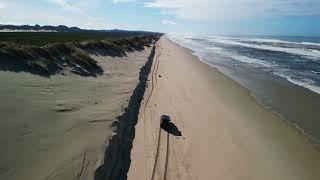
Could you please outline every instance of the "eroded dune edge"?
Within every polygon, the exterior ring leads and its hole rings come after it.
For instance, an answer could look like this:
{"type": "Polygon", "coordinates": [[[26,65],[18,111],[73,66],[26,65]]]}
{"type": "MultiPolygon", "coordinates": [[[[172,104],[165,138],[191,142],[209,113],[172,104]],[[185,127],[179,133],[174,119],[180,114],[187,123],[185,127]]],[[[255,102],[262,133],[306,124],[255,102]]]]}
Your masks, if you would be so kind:
{"type": "Polygon", "coordinates": [[[112,137],[105,152],[104,163],[96,170],[95,175],[95,180],[110,179],[127,179],[127,173],[129,169],[131,160],[130,156],[132,145],[135,135],[135,125],[137,124],[138,118],[141,102],[143,99],[144,93],[146,89],[147,84],[148,76],[151,70],[152,65],[155,54],[155,45],[153,45],[153,48],[149,57],[145,65],[140,69],[139,78],[139,82],[137,86],[134,90],[129,102],[128,107],[124,109],[124,113],[117,118],[117,128],[116,132],[117,134],[112,137]]]}
{"type": "Polygon", "coordinates": [[[118,57],[125,56],[126,52],[143,51],[145,46],[149,46],[159,36],[155,35],[147,35],[145,36],[110,41],[102,40],[94,40],[81,42],[57,43],[48,44],[44,46],[22,45],[11,42],[0,42],[0,57],[1,61],[0,70],[18,72],[26,72],[47,77],[57,74],[62,74],[66,75],[70,73],[77,74],[83,76],[90,76],[95,77],[103,74],[103,69],[90,55],[96,55],[118,57]]]}
{"type": "Polygon", "coordinates": [[[10,43],[1,43],[0,50],[0,77],[2,85],[0,89],[2,102],[0,108],[2,117],[0,125],[2,134],[1,143],[0,179],[14,180],[23,179],[41,180],[46,179],[50,180],[71,179],[87,179],[115,177],[124,177],[129,166],[130,160],[130,150],[134,136],[134,124],[137,120],[138,113],[155,51],[155,47],[152,47],[159,38],[158,34],[150,36],[140,36],[135,38],[104,41],[89,41],[77,43],[53,44],[41,47],[21,45],[10,43]],[[107,141],[111,137],[110,146],[107,141]]]}

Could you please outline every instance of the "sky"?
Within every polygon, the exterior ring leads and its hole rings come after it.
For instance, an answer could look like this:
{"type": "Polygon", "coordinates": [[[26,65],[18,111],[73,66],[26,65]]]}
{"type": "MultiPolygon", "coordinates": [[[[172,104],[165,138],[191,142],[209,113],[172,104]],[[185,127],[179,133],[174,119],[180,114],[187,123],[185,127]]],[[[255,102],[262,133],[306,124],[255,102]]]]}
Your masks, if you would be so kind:
{"type": "Polygon", "coordinates": [[[290,35],[309,36],[320,36],[320,0],[0,0],[0,24],[22,24],[59,25],[76,26],[89,29],[114,29],[143,30],[168,33],[183,33],[204,34],[227,35],[290,35]]]}

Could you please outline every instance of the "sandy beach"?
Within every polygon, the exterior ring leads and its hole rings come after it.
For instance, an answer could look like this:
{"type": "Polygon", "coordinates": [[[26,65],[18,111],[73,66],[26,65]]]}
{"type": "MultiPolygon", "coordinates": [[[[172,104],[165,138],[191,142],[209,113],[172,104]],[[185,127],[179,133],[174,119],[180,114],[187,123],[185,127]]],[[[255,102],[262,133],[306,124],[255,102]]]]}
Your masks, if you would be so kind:
{"type": "Polygon", "coordinates": [[[179,179],[184,180],[207,179],[230,180],[317,180],[320,176],[320,152],[296,129],[287,123],[277,115],[266,109],[251,96],[249,91],[215,69],[199,61],[190,50],[181,47],[165,38],[161,38],[157,45],[156,53],[148,84],[141,107],[131,154],[131,163],[128,175],[128,180],[179,179]],[[160,117],[163,113],[171,116],[175,127],[174,131],[167,132],[160,128],[160,117]]]}
{"type": "Polygon", "coordinates": [[[104,70],[104,75],[97,77],[84,77],[73,74],[65,75],[57,75],[47,78],[27,73],[18,73],[6,71],[0,71],[0,78],[1,83],[0,92],[0,111],[1,115],[0,128],[1,133],[0,142],[0,180],[39,180],[94,179],[94,174],[96,170],[103,162],[105,147],[108,143],[108,139],[114,134],[116,117],[123,113],[124,107],[128,107],[128,102],[139,81],[140,68],[144,66],[150,54],[152,47],[143,50],[130,53],[123,57],[116,57],[91,55],[104,70]]]}

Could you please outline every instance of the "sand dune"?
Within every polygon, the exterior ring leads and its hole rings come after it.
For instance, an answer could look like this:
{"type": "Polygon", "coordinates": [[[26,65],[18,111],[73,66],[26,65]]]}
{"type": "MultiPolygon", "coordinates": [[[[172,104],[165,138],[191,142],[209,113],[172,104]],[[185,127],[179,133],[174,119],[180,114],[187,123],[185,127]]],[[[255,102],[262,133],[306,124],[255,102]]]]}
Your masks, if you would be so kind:
{"type": "Polygon", "coordinates": [[[0,71],[0,112],[1,116],[0,127],[0,180],[69,180],[74,179],[81,180],[94,179],[95,170],[103,163],[105,147],[108,143],[108,139],[114,134],[117,116],[123,113],[124,109],[128,104],[130,98],[139,81],[140,68],[144,66],[153,48],[149,47],[142,51],[130,53],[123,57],[100,56],[90,55],[103,69],[104,73],[97,77],[84,77],[73,74],[68,76],[58,75],[53,75],[49,78],[22,72],[18,73],[7,71],[0,71]]]}
{"type": "Polygon", "coordinates": [[[144,36],[124,39],[110,40],[89,40],[81,42],[55,43],[49,43],[44,46],[30,45],[24,45],[12,42],[0,42],[0,71],[26,72],[47,77],[58,74],[65,74],[63,75],[74,74],[90,77],[96,77],[103,74],[104,70],[95,59],[91,58],[90,55],[102,56],[123,57],[125,56],[127,52],[142,51],[145,46],[150,46],[151,43],[159,37],[150,35],[151,36],[144,36]]]}
{"type": "Polygon", "coordinates": [[[210,179],[225,180],[310,180],[317,180],[320,176],[320,154],[309,141],[294,128],[285,122],[280,117],[269,111],[255,101],[248,91],[216,70],[201,62],[187,50],[173,43],[165,38],[161,38],[157,45],[156,58],[153,65],[152,72],[149,77],[150,82],[146,91],[136,128],[136,134],[131,155],[132,160],[128,175],[128,180],[157,179],[206,180],[210,179]],[[170,115],[174,124],[181,133],[181,136],[160,129],[160,117],[163,113],[170,115]]]}

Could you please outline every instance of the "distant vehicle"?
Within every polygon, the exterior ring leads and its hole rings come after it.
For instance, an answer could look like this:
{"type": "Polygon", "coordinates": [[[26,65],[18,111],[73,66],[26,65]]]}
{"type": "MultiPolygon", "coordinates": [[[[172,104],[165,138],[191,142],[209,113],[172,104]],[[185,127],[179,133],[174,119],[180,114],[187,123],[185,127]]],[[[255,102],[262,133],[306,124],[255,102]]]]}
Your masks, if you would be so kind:
{"type": "Polygon", "coordinates": [[[167,115],[162,115],[160,119],[161,123],[160,121],[160,127],[164,129],[168,129],[170,126],[171,121],[171,117],[167,115]]]}

